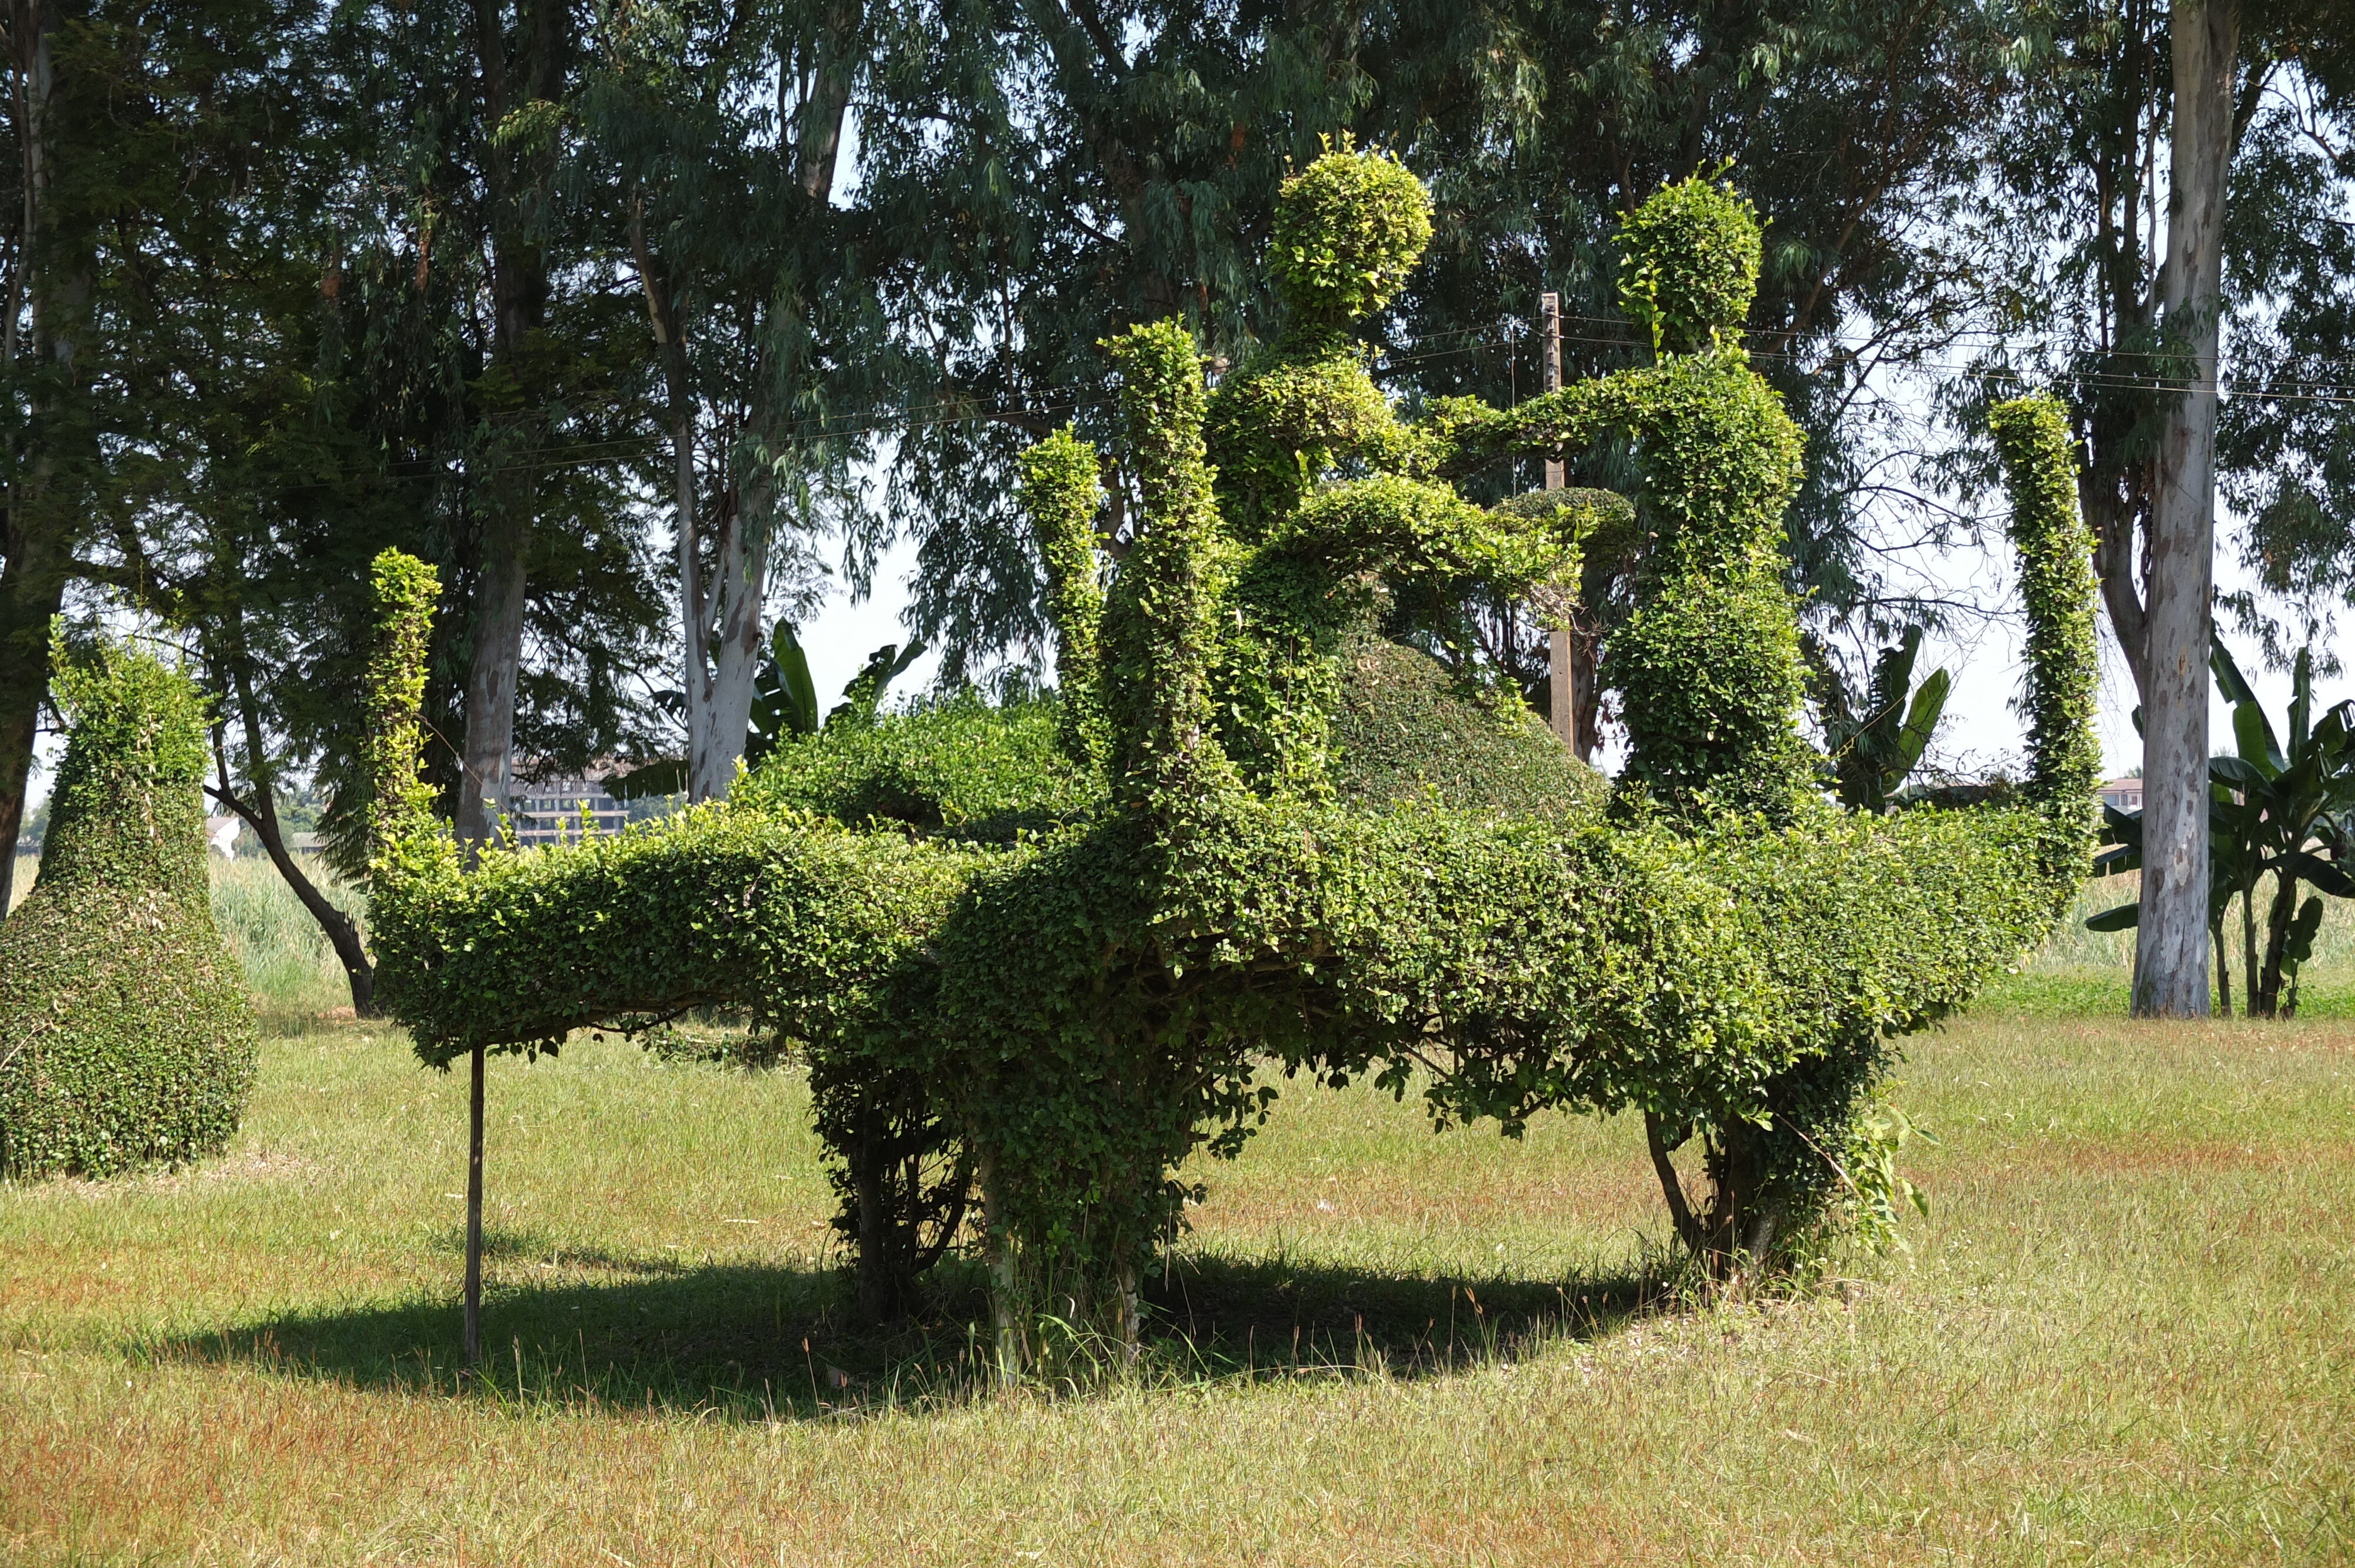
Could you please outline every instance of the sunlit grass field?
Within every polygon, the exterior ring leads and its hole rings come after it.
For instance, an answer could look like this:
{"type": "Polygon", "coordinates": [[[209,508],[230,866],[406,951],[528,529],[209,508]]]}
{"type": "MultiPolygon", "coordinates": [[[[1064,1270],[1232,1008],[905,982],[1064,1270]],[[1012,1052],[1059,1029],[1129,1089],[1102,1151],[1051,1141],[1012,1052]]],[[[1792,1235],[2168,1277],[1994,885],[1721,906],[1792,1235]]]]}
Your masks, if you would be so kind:
{"type": "MultiPolygon", "coordinates": [[[[323,945],[310,970],[225,894],[222,912],[272,1020],[256,1102],[230,1154],[199,1168],[113,1183],[0,1187],[0,1563],[2322,1563],[2355,1556],[2355,1022],[2161,1026],[2024,1013],[2098,1005],[2116,957],[2066,934],[1971,1018],[1915,1042],[1898,1097],[1940,1140],[1909,1151],[1934,1211],[1907,1228],[1912,1250],[1797,1299],[1699,1304],[1661,1287],[1662,1206],[1633,1126],[1552,1118],[1515,1145],[1484,1130],[1433,1136],[1413,1103],[1295,1088],[1240,1161],[1202,1167],[1209,1196],[1154,1295],[1151,1364],[1134,1383],[1082,1396],[990,1393],[971,1372],[976,1282],[951,1269],[926,1328],[878,1337],[851,1327],[801,1075],[663,1061],[617,1041],[576,1040],[558,1060],[494,1062],[489,1114],[489,1378],[455,1381],[464,1084],[419,1068],[396,1031],[317,1016],[347,998],[323,945]]],[[[2343,921],[2319,970],[2349,968],[2343,921]]]]}

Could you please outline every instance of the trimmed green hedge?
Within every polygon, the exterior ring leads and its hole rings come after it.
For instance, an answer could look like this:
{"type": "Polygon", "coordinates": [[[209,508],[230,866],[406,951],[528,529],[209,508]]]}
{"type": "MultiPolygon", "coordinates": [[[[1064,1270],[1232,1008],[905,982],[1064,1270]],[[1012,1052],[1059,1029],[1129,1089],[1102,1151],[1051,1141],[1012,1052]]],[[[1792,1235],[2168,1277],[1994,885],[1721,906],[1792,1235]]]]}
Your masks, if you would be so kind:
{"type": "Polygon", "coordinates": [[[900,826],[921,834],[982,842],[1010,842],[1018,833],[1041,832],[1091,810],[1103,795],[1101,777],[1071,761],[1065,748],[1072,738],[1064,704],[1051,697],[994,706],[969,694],[900,714],[880,715],[868,726],[834,726],[781,746],[730,793],[747,810],[797,811],[821,815],[852,825],[900,826]]]}
{"type": "Polygon", "coordinates": [[[73,723],[37,884],[0,928],[0,1167],[19,1179],[69,1173],[102,1177],[218,1152],[237,1129],[254,1074],[259,1035],[240,970],[221,942],[209,906],[199,784],[207,764],[202,704],[190,683],[149,654],[105,643],[85,662],[59,654],[57,695],[73,723]]]}

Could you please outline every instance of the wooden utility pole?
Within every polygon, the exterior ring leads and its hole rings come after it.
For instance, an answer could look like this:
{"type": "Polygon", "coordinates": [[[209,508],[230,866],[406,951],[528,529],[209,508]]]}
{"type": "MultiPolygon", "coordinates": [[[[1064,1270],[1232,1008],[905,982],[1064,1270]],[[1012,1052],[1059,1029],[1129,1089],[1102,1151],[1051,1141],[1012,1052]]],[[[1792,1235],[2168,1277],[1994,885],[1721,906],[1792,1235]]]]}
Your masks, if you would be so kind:
{"type": "MultiPolygon", "coordinates": [[[[1572,670],[1572,629],[1566,624],[1549,630],[1550,726],[1567,747],[1577,748],[1576,695],[1572,670]]],[[[1561,389],[1561,327],[1560,294],[1549,291],[1541,295],[1544,334],[1543,390],[1550,394],[1561,389]]],[[[1562,489],[1566,482],[1565,465],[1558,452],[1544,461],[1544,488],[1549,491],[1562,489]]]]}

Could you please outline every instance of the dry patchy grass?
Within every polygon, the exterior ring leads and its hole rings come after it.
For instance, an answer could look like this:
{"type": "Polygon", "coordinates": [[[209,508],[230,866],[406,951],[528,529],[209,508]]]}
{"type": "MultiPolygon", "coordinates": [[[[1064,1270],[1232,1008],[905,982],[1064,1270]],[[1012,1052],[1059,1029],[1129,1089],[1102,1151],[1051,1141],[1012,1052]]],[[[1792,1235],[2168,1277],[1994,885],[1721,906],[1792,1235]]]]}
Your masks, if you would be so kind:
{"type": "Polygon", "coordinates": [[[272,1042],[248,1130],[220,1163],[134,1181],[0,1189],[0,1562],[47,1563],[899,1563],[2324,1562],[2355,1553],[2349,1212],[2355,1196],[2355,1026],[2157,1026],[1991,1018],[1917,1043],[1902,1097],[1943,1139],[1913,1161],[1937,1208],[1911,1232],[1915,1255],[1804,1299],[1691,1309],[1641,1299],[1662,1222],[1630,1127],[1552,1119],[1516,1145],[1478,1131],[1431,1136],[1416,1110],[1369,1093],[1295,1091],[1241,1161],[1206,1169],[1210,1198],[1157,1298],[1162,1333],[1149,1376],[1088,1398],[980,1395],[963,1369],[974,1282],[950,1277],[930,1333],[850,1334],[799,1077],[660,1063],[617,1043],[577,1042],[559,1061],[496,1065],[491,1114],[491,1381],[453,1388],[463,1084],[416,1068],[399,1037],[360,1024],[272,1042]]]}

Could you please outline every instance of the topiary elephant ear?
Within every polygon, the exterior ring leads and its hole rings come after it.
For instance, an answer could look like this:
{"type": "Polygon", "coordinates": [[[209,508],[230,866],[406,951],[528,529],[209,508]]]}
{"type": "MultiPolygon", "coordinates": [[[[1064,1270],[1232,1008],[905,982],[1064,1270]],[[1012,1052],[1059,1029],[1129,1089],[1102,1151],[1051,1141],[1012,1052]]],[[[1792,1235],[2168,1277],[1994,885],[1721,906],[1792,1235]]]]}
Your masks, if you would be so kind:
{"type": "Polygon", "coordinates": [[[1621,290],[1623,307],[1637,325],[1648,328],[1657,354],[1684,355],[1723,345],[1740,329],[1754,299],[1763,253],[1761,228],[1754,207],[1727,185],[1711,183],[1697,175],[1663,188],[1628,215],[1616,238],[1623,255],[1621,290]]]}
{"type": "Polygon", "coordinates": [[[1320,157],[1303,173],[1288,177],[1281,187],[1274,212],[1272,269],[1275,288],[1297,331],[1310,334],[1340,331],[1382,309],[1394,297],[1422,256],[1432,234],[1430,200],[1421,182],[1392,156],[1380,152],[1357,153],[1347,145],[1320,157]]]}
{"type": "Polygon", "coordinates": [[[90,661],[59,658],[58,698],[72,725],[37,884],[23,905],[0,926],[0,1168],[19,1178],[70,1173],[99,1177],[218,1152],[235,1131],[254,1077],[258,1031],[239,964],[225,949],[210,910],[199,786],[207,758],[202,702],[188,680],[151,655],[117,644],[102,644],[90,661]]]}

